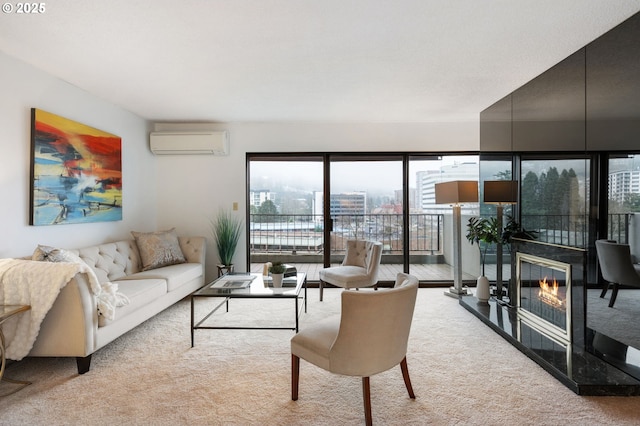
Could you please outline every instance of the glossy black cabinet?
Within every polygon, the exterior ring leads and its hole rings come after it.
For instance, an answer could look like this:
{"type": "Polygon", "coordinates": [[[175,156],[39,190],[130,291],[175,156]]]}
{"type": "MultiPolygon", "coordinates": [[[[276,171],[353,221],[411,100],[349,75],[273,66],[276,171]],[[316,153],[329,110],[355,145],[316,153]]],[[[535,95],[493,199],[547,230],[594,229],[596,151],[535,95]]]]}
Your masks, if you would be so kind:
{"type": "Polygon", "coordinates": [[[518,152],[563,151],[584,151],[586,147],[585,138],[585,50],[581,49],[512,93],[513,115],[513,150],[518,152]]]}
{"type": "Polygon", "coordinates": [[[480,113],[480,148],[481,152],[512,152],[512,116],[511,95],[508,95],[495,103],[480,113]]]}
{"type": "Polygon", "coordinates": [[[517,152],[549,152],[640,151],[640,12],[578,51],[486,109],[480,113],[480,152],[512,151],[517,152]]]}
{"type": "Polygon", "coordinates": [[[636,14],[586,47],[586,87],[587,149],[592,151],[605,150],[640,150],[640,14],[636,14]]]}

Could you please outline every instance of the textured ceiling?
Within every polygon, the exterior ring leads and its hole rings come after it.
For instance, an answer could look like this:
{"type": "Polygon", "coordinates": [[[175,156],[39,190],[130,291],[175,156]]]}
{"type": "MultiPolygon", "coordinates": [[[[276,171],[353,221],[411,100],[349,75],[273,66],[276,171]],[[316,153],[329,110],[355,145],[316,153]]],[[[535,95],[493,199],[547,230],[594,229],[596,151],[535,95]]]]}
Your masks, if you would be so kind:
{"type": "Polygon", "coordinates": [[[223,121],[419,122],[476,120],[480,111],[640,10],[640,0],[209,0],[58,0],[45,2],[44,14],[3,13],[0,17],[0,50],[149,120],[159,121],[223,121]]]}

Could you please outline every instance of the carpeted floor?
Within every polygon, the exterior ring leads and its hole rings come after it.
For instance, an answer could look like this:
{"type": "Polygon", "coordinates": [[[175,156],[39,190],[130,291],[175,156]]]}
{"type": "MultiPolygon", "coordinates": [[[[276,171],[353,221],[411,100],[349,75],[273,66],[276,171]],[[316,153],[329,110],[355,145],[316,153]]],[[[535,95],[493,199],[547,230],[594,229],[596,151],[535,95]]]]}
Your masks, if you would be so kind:
{"type": "Polygon", "coordinates": [[[591,289],[587,291],[588,297],[587,307],[588,317],[587,326],[636,349],[640,349],[640,330],[636,327],[630,327],[629,324],[636,324],[640,310],[640,289],[625,289],[619,291],[614,307],[608,308],[612,291],[610,290],[604,298],[599,297],[601,289],[591,289]]]}
{"type": "MultiPolygon", "coordinates": [[[[303,361],[301,366],[300,399],[295,402],[290,400],[290,363],[289,340],[293,332],[281,330],[202,330],[196,331],[195,348],[190,347],[189,320],[189,301],[182,301],[94,354],[91,371],[81,376],[77,375],[74,359],[28,359],[11,365],[7,373],[10,377],[34,381],[31,386],[0,400],[0,425],[111,425],[115,424],[158,425],[196,424],[219,425],[357,425],[364,423],[360,378],[333,375],[303,361]]],[[[371,378],[373,422],[382,425],[633,425],[640,423],[640,397],[579,397],[569,390],[460,306],[457,300],[444,296],[442,289],[420,289],[409,346],[408,364],[417,399],[408,399],[399,367],[371,378]]],[[[261,301],[235,300],[229,314],[217,313],[213,319],[223,322],[280,323],[293,320],[292,301],[261,301]]],[[[325,290],[325,302],[319,303],[317,289],[309,289],[309,313],[302,315],[301,327],[339,311],[339,289],[325,290]]],[[[206,307],[204,302],[197,308],[201,314],[206,307]]],[[[3,382],[0,391],[8,389],[3,382]]]]}

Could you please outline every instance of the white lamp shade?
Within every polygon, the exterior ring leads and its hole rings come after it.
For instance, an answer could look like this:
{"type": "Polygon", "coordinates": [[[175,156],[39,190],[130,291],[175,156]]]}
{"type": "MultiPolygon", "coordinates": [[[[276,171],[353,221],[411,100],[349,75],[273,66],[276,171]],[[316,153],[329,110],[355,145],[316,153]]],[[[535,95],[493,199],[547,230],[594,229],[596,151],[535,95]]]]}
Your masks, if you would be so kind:
{"type": "Polygon", "coordinates": [[[508,181],[505,180],[501,181],[484,181],[484,203],[503,204],[513,204],[517,202],[518,198],[518,181],[508,181]]]}
{"type": "Polygon", "coordinates": [[[436,204],[455,204],[471,202],[478,202],[478,181],[451,181],[449,182],[435,183],[435,192],[436,204]]]}

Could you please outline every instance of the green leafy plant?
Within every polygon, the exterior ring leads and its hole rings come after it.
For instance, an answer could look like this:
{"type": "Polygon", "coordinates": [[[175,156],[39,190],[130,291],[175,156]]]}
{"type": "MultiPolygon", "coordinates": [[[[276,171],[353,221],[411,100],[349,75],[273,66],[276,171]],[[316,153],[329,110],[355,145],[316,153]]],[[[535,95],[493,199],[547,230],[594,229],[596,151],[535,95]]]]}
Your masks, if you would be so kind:
{"type": "Polygon", "coordinates": [[[482,275],[485,276],[485,264],[487,251],[490,246],[499,242],[501,242],[500,227],[498,223],[497,218],[493,217],[489,218],[482,218],[472,217],[468,220],[466,238],[472,245],[477,243],[479,251],[482,267],[482,275]]]}
{"type": "Polygon", "coordinates": [[[211,221],[212,231],[216,244],[221,263],[226,266],[230,266],[240,238],[243,230],[243,220],[238,217],[234,217],[229,211],[221,209],[215,219],[211,221]]]}
{"type": "Polygon", "coordinates": [[[508,216],[507,224],[505,226],[501,237],[503,243],[508,244],[511,242],[512,238],[518,238],[528,240],[536,240],[538,232],[536,231],[531,231],[527,230],[518,223],[512,216],[508,216]]]}
{"type": "Polygon", "coordinates": [[[269,268],[269,272],[273,274],[282,274],[286,271],[286,266],[281,262],[273,262],[271,266],[269,268]]]}

